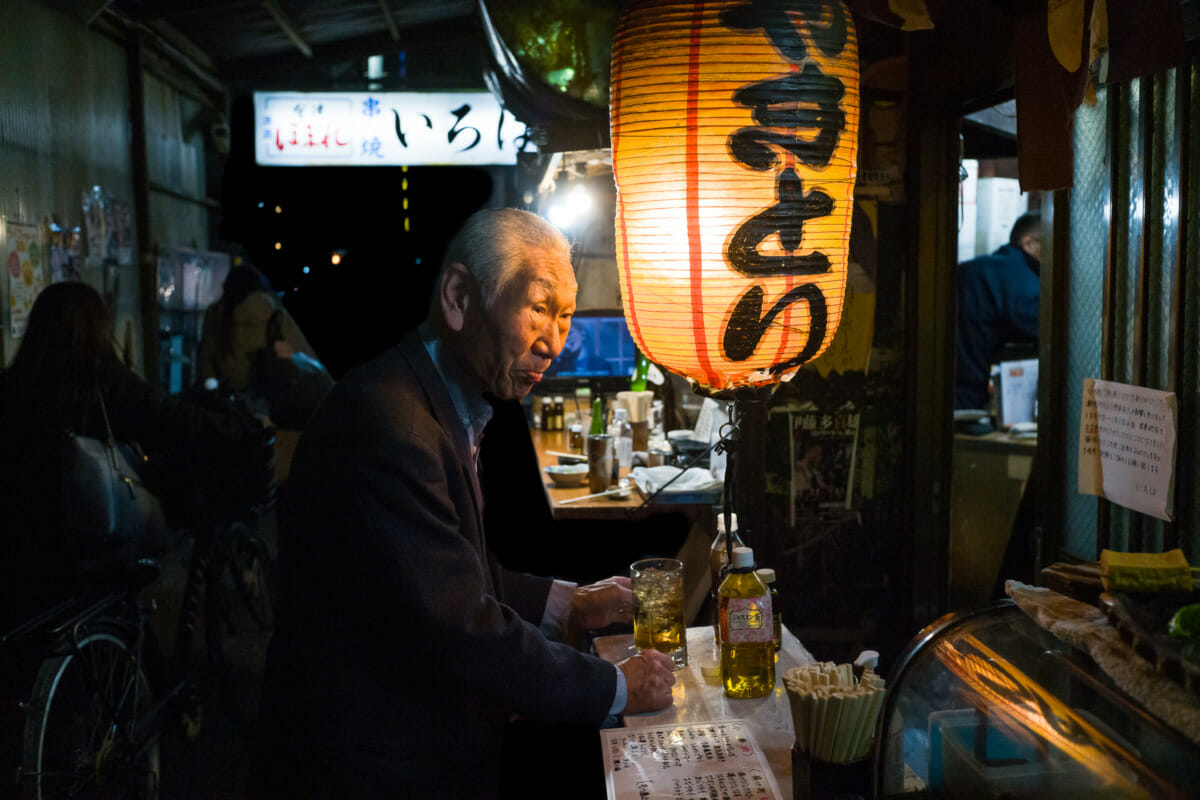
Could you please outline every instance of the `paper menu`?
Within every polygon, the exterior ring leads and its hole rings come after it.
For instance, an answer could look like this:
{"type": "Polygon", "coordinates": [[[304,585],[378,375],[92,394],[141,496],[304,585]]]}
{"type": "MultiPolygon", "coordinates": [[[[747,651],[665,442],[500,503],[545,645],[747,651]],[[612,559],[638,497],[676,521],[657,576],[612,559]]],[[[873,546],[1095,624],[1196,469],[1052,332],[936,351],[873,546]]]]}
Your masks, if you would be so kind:
{"type": "Polygon", "coordinates": [[[782,795],[763,753],[745,722],[739,720],[601,730],[607,790],[609,800],[705,800],[715,796],[732,800],[780,800],[782,795]]]}

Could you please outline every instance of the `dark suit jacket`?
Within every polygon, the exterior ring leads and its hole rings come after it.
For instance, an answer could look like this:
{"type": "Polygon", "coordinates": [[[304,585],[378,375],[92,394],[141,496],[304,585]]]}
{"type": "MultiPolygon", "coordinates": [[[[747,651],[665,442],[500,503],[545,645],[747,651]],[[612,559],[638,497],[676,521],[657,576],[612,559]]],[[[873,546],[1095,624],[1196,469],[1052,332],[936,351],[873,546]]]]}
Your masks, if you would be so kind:
{"type": "Polygon", "coordinates": [[[470,444],[443,383],[415,332],[393,349],[348,374],[337,385],[303,435],[293,461],[280,536],[281,598],[266,667],[260,725],[263,745],[251,789],[252,796],[423,797],[489,797],[496,794],[504,724],[514,713],[534,721],[601,724],[616,693],[613,666],[543,637],[537,627],[551,581],[503,571],[484,546],[480,489],[471,466],[470,444]]]}

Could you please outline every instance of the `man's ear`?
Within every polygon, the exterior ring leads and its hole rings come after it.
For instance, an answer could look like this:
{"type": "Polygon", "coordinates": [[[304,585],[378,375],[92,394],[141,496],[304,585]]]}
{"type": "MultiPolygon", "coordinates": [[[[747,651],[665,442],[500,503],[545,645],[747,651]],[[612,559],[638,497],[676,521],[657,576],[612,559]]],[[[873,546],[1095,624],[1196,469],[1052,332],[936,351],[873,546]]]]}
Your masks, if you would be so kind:
{"type": "Polygon", "coordinates": [[[444,320],[449,329],[459,333],[464,329],[466,315],[473,297],[475,280],[463,264],[455,262],[449,265],[443,273],[439,287],[439,302],[444,320]]]}

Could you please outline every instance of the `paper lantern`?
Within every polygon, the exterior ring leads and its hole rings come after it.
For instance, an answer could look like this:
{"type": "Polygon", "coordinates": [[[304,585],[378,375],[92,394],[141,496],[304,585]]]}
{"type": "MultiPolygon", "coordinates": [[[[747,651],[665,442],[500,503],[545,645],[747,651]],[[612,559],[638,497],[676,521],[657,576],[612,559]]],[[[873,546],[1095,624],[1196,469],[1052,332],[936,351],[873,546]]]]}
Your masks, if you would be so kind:
{"type": "Polygon", "coordinates": [[[610,93],[612,160],[617,189],[616,252],[625,315],[636,344],[650,359],[714,391],[786,380],[830,345],[841,315],[846,275],[859,118],[857,39],[851,15],[841,1],[753,0],[690,3],[652,0],[634,3],[621,17],[614,39],[610,93]]]}

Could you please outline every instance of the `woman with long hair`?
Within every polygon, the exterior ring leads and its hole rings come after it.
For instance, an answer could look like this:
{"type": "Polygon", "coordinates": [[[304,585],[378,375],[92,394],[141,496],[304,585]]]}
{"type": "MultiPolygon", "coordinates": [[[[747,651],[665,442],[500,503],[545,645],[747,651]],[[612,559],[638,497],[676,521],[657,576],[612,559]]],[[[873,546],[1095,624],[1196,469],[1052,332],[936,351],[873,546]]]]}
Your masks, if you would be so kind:
{"type": "Polygon", "coordinates": [[[217,411],[162,392],[131,371],[115,354],[111,316],[98,292],[83,282],[65,282],[48,285],[33,304],[24,335],[10,367],[0,373],[0,510],[5,520],[0,537],[0,614],[38,600],[70,577],[72,559],[85,554],[65,526],[65,510],[74,498],[62,496],[62,442],[68,432],[99,439],[107,438],[110,426],[117,443],[138,443],[146,452],[168,454],[172,463],[215,464],[250,463],[249,454],[266,452],[263,422],[241,413],[217,411]]]}

